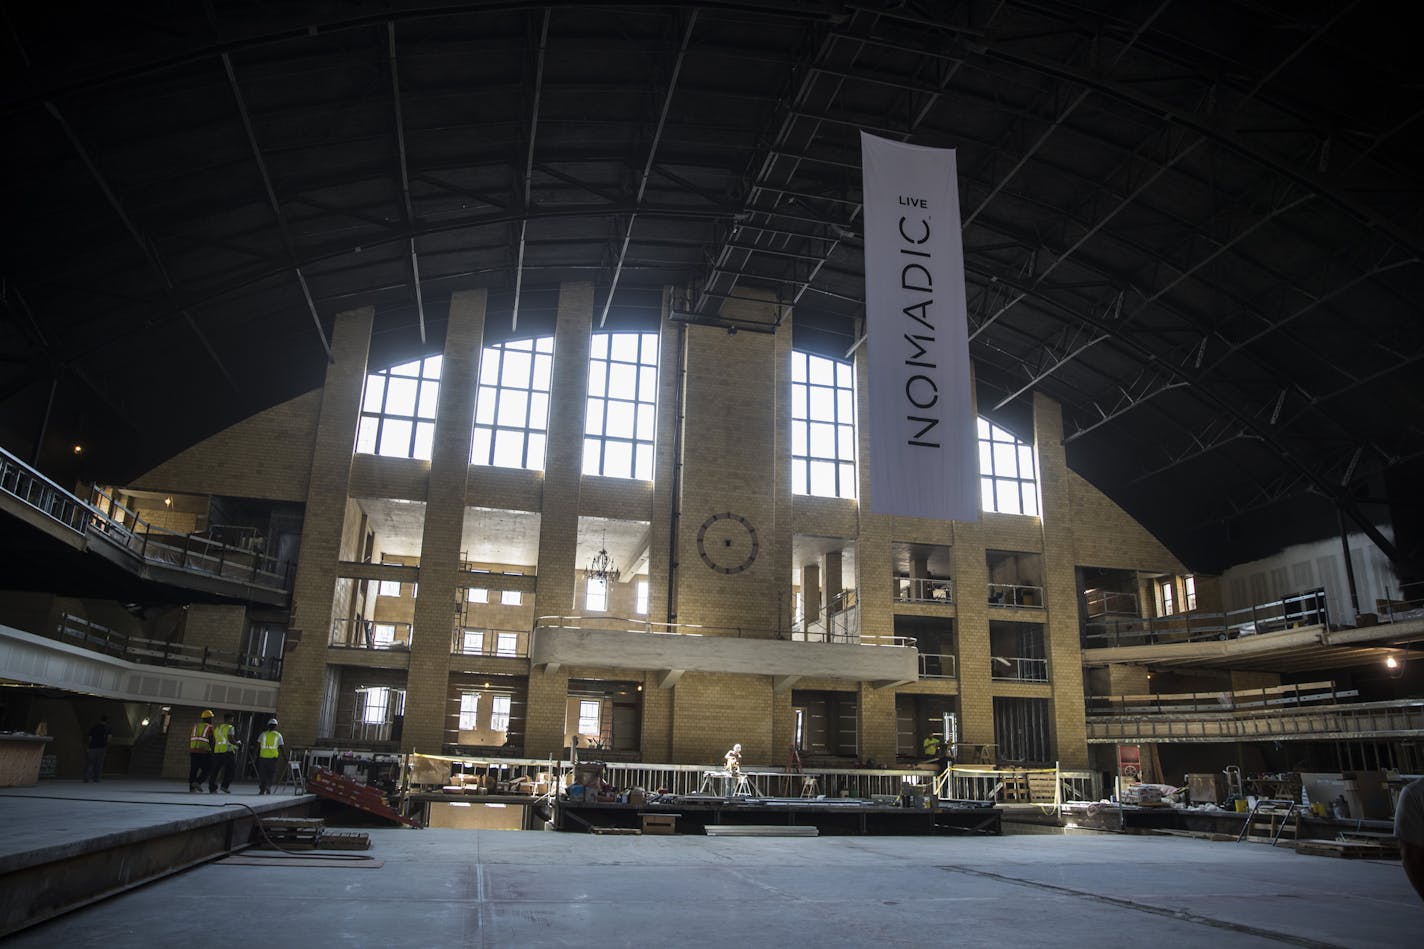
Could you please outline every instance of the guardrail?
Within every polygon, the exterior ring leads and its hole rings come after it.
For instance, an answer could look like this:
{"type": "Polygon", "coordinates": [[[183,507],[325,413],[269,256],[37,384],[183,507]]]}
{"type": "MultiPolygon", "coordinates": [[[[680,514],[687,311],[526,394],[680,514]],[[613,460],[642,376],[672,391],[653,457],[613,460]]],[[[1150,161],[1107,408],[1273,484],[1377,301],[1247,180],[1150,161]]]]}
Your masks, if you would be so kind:
{"type": "Polygon", "coordinates": [[[409,649],[413,638],[413,624],[406,622],[381,622],[372,620],[339,618],[334,620],[328,644],[333,647],[355,649],[404,651],[409,649]]]}
{"type": "Polygon", "coordinates": [[[988,605],[1017,608],[1040,609],[1044,607],[1044,594],[1042,586],[1013,584],[992,583],[988,585],[988,605]]]}
{"type": "Polygon", "coordinates": [[[1138,595],[1131,593],[1096,589],[1085,592],[1085,611],[1087,616],[1094,617],[1106,615],[1129,616],[1140,616],[1138,595]]]}
{"type": "Polygon", "coordinates": [[[84,502],[5,450],[0,448],[0,489],[51,520],[79,534],[83,534],[92,512],[84,502]]]}
{"type": "Polygon", "coordinates": [[[1171,740],[1175,741],[1310,740],[1413,738],[1424,732],[1424,700],[1403,700],[1392,702],[1365,703],[1337,706],[1308,706],[1192,714],[1091,716],[1086,720],[1089,741],[1103,742],[1171,740]]]}
{"type": "Polygon", "coordinates": [[[62,613],[57,621],[56,638],[60,641],[71,642],[84,648],[136,663],[181,668],[274,681],[281,678],[282,659],[213,649],[209,647],[132,636],[73,614],[62,613]]]}
{"type": "Polygon", "coordinates": [[[1000,681],[1049,682],[1047,658],[1010,657],[992,656],[991,661],[991,679],[1000,681]]]}
{"type": "Polygon", "coordinates": [[[1319,589],[1240,609],[1223,612],[1189,612],[1154,618],[1127,618],[1084,623],[1082,643],[1085,648],[1224,640],[1312,625],[1329,625],[1325,590],[1319,589]]]}
{"type": "Polygon", "coordinates": [[[1147,694],[1127,694],[1104,696],[1088,696],[1086,702],[1089,715],[1131,715],[1237,711],[1337,701],[1358,696],[1357,690],[1338,690],[1332,680],[1227,691],[1147,694]]]}
{"type": "Polygon", "coordinates": [[[453,632],[451,649],[452,655],[496,657],[507,658],[528,658],[531,635],[529,631],[458,627],[453,632]]]}
{"type": "Polygon", "coordinates": [[[1014,804],[1031,804],[1043,807],[1056,807],[1067,801],[1095,801],[1101,798],[1101,777],[1097,772],[1044,768],[993,768],[952,765],[934,779],[936,792],[941,799],[986,801],[1014,804]]]}
{"type": "Polygon", "coordinates": [[[536,637],[541,629],[579,629],[635,632],[659,635],[712,636],[765,640],[786,640],[811,643],[835,643],[909,648],[916,645],[915,638],[883,634],[862,634],[857,628],[855,632],[837,627],[829,631],[821,629],[805,630],[794,628],[790,632],[759,627],[728,627],[712,625],[669,623],[600,615],[588,616],[544,616],[536,618],[533,631],[536,637]]]}
{"type": "Polygon", "coordinates": [[[919,657],[919,674],[921,678],[940,678],[951,679],[956,678],[956,656],[951,654],[941,654],[920,652],[919,657]]]}
{"type": "Polygon", "coordinates": [[[947,604],[953,602],[953,584],[951,579],[917,578],[900,577],[895,579],[895,601],[902,602],[947,604]]]}

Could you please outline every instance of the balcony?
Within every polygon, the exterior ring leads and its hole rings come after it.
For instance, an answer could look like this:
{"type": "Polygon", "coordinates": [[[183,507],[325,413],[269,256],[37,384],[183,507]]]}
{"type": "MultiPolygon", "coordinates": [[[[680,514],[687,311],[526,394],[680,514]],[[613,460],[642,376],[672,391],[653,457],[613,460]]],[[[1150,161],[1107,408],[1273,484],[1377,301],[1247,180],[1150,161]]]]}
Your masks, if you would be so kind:
{"type": "Polygon", "coordinates": [[[896,577],[895,601],[909,603],[949,604],[953,602],[952,587],[952,580],[948,579],[896,577]]]}
{"type": "Polygon", "coordinates": [[[1091,619],[1109,616],[1118,617],[1139,617],[1141,614],[1137,595],[1133,593],[1098,589],[1085,590],[1085,613],[1091,619]]]}
{"type": "Polygon", "coordinates": [[[1131,617],[1090,619],[1084,624],[1082,642],[1085,648],[1117,647],[1227,640],[1270,632],[1314,626],[1328,626],[1329,621],[1325,590],[1317,589],[1240,609],[1223,612],[1194,611],[1153,618],[1131,617]]]}
{"type": "Polygon", "coordinates": [[[409,651],[413,637],[413,625],[406,622],[381,622],[363,619],[335,619],[327,645],[338,648],[369,650],[409,651]]]}
{"type": "Polygon", "coordinates": [[[62,613],[58,619],[56,640],[141,665],[157,665],[275,681],[280,679],[282,658],[245,654],[176,642],[164,641],[132,636],[72,614],[62,613]]]}
{"type": "Polygon", "coordinates": [[[918,674],[918,655],[914,640],[890,635],[869,636],[836,627],[839,638],[817,638],[830,635],[824,631],[802,630],[790,634],[770,629],[730,628],[658,623],[610,617],[553,616],[536,619],[530,654],[531,663],[551,670],[570,665],[658,671],[662,687],[669,688],[687,671],[774,676],[776,690],[783,691],[804,677],[827,678],[857,682],[869,682],[879,687],[915,682],[918,674]]]}
{"type": "Polygon", "coordinates": [[[1049,681],[1047,661],[1045,658],[1007,657],[995,655],[991,659],[991,678],[996,681],[1004,681],[1045,683],[1049,681]]]}
{"type": "Polygon", "coordinates": [[[792,641],[853,644],[861,641],[858,603],[855,591],[846,591],[830,599],[824,610],[810,618],[800,615],[793,618],[791,637],[792,641]]]}
{"type": "Polygon", "coordinates": [[[528,659],[531,633],[527,631],[458,627],[453,632],[451,651],[452,655],[528,659]]]}
{"type": "Polygon", "coordinates": [[[1032,585],[997,583],[989,583],[988,588],[988,604],[992,606],[1026,609],[1042,609],[1044,605],[1044,592],[1042,586],[1032,585]]]}

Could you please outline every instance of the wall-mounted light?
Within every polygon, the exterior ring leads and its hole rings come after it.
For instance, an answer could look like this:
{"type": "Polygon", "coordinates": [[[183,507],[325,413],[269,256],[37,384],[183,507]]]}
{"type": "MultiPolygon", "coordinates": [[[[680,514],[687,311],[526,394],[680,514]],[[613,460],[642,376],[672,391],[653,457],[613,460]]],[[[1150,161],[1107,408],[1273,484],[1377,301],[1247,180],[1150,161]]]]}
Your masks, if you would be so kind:
{"type": "Polygon", "coordinates": [[[1386,667],[1391,670],[1399,668],[1400,664],[1398,660],[1393,656],[1388,656],[1385,661],[1386,667]]]}
{"type": "Polygon", "coordinates": [[[169,497],[165,497],[163,502],[166,507],[171,507],[173,503],[171,496],[169,497]]]}
{"type": "Polygon", "coordinates": [[[77,443],[73,445],[73,454],[77,456],[82,455],[84,450],[82,445],[77,443]]]}
{"type": "Polygon", "coordinates": [[[150,723],[150,719],[146,717],[141,720],[141,727],[147,727],[150,723]]]}

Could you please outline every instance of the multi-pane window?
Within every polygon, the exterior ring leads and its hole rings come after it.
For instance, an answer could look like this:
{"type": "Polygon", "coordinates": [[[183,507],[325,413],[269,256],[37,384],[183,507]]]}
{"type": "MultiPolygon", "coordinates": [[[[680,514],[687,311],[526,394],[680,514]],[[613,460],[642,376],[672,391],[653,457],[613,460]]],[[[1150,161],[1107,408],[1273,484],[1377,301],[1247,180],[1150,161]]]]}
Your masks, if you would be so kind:
{"type": "Polygon", "coordinates": [[[1160,582],[1159,587],[1160,615],[1165,616],[1171,615],[1175,612],[1174,595],[1174,584],[1172,579],[1168,579],[1160,582]]]}
{"type": "Polygon", "coordinates": [[[594,577],[588,577],[586,583],[586,609],[593,611],[606,611],[608,607],[608,583],[606,578],[594,577]]]}
{"type": "Polygon", "coordinates": [[[855,451],[855,399],[853,364],[794,350],[792,356],[792,488],[795,494],[847,498],[856,498],[855,451]]]}
{"type": "Polygon", "coordinates": [[[474,692],[461,693],[460,699],[459,720],[459,729],[464,730],[472,730],[478,727],[478,709],[480,693],[474,692]]]}
{"type": "Polygon", "coordinates": [[[463,629],[461,653],[465,655],[480,655],[483,651],[484,629],[463,629]]]}
{"type": "Polygon", "coordinates": [[[1035,463],[1032,446],[1019,441],[1012,433],[984,419],[978,418],[979,463],[981,479],[981,506],[984,511],[1037,516],[1039,512],[1035,463]]]}
{"type": "Polygon", "coordinates": [[[401,594],[401,585],[399,581],[389,580],[379,580],[378,595],[385,597],[399,597],[401,594]]]}
{"type": "Polygon", "coordinates": [[[363,694],[364,700],[361,716],[363,724],[379,725],[387,723],[392,689],[386,687],[367,687],[363,694]]]}
{"type": "Polygon", "coordinates": [[[474,603],[488,603],[488,590],[484,588],[468,588],[466,594],[467,602],[474,603]]]}
{"type": "Polygon", "coordinates": [[[430,460],[439,391],[439,382],[443,356],[437,355],[368,374],[357,436],[356,453],[430,460]]]}
{"type": "Polygon", "coordinates": [[[518,657],[518,634],[514,632],[497,632],[495,655],[502,657],[518,657]]]}
{"type": "Polygon", "coordinates": [[[539,470],[544,468],[553,359],[553,336],[511,341],[483,348],[473,436],[472,464],[539,470]]]}
{"type": "Polygon", "coordinates": [[[635,610],[637,614],[644,615],[648,613],[649,609],[649,585],[648,581],[638,581],[636,587],[636,595],[635,610]]]}
{"type": "Polygon", "coordinates": [[[1193,611],[1197,609],[1197,597],[1195,587],[1195,580],[1194,576],[1188,576],[1183,579],[1184,594],[1183,598],[1184,608],[1187,611],[1193,611]]]}
{"type": "Polygon", "coordinates": [[[395,628],[394,624],[388,623],[376,623],[373,627],[373,646],[376,648],[388,648],[394,643],[395,637],[395,628]]]}
{"type": "Polygon", "coordinates": [[[598,734],[600,730],[600,717],[601,703],[597,700],[579,700],[579,713],[578,734],[598,734]]]}
{"type": "Polygon", "coordinates": [[[490,726],[493,731],[500,732],[508,731],[509,725],[511,702],[511,697],[507,695],[494,695],[492,699],[492,708],[490,726]]]}
{"type": "Polygon", "coordinates": [[[501,591],[500,600],[501,605],[510,606],[518,606],[522,604],[522,591],[510,590],[501,591]]]}
{"type": "Polygon", "coordinates": [[[592,336],[585,423],[583,474],[646,480],[652,480],[658,373],[658,335],[654,333],[596,333],[592,336]]]}

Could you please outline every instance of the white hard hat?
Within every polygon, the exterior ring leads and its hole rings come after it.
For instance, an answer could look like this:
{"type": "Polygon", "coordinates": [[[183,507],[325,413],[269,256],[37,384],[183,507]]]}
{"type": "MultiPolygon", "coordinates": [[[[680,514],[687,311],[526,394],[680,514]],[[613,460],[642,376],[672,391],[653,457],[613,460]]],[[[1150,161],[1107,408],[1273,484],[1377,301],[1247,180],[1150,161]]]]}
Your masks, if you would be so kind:
{"type": "Polygon", "coordinates": [[[279,721],[275,718],[271,718],[267,724],[272,725],[277,725],[279,721]]]}

